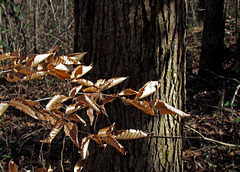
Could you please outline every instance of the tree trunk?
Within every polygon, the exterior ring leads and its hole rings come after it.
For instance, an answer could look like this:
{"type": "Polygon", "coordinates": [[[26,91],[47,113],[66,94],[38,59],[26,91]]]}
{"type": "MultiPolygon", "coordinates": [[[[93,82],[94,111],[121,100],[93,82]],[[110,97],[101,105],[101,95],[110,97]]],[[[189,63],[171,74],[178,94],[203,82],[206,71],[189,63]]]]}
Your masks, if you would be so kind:
{"type": "MultiPolygon", "coordinates": [[[[120,91],[126,88],[131,88],[137,90],[148,81],[153,80],[161,80],[161,87],[159,91],[153,95],[150,99],[158,98],[180,109],[184,109],[185,103],[185,47],[184,43],[185,31],[186,3],[184,0],[160,1],[141,1],[137,0],[125,1],[97,1],[91,0],[87,1],[75,0],[76,37],[75,42],[75,52],[84,51],[89,52],[84,61],[88,64],[92,63],[94,67],[89,76],[93,82],[101,78],[108,79],[112,77],[125,76],[129,76],[128,80],[118,87],[114,88],[113,92],[120,91]]],[[[170,139],[149,138],[147,139],[133,140],[120,142],[129,153],[124,156],[109,145],[104,152],[98,145],[90,144],[89,155],[83,171],[182,171],[182,140],[170,139]]],[[[116,122],[116,129],[140,129],[146,132],[154,132],[154,135],[165,136],[181,136],[182,132],[180,124],[175,121],[172,116],[168,115],[155,116],[153,117],[143,113],[131,106],[124,106],[123,103],[114,101],[107,109],[110,123],[116,122]]],[[[101,116],[97,125],[101,129],[101,118],[101,116]]]]}
{"type": "Polygon", "coordinates": [[[207,69],[219,74],[221,73],[222,69],[222,64],[224,60],[224,55],[223,57],[224,49],[224,27],[225,23],[224,6],[224,0],[208,0],[206,6],[206,11],[204,21],[204,27],[202,39],[202,43],[200,61],[200,72],[199,70],[200,75],[204,75],[205,73],[204,69],[207,69]]]}

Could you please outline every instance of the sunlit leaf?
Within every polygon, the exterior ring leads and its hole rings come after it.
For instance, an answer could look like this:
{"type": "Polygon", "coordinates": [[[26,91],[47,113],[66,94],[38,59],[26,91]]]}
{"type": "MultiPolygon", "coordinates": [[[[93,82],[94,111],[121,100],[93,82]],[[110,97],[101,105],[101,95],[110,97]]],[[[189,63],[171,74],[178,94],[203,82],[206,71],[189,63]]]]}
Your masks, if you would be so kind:
{"type": "Polygon", "coordinates": [[[17,109],[21,110],[23,112],[36,119],[38,119],[37,115],[35,110],[30,107],[30,106],[23,102],[17,99],[12,99],[9,103],[9,105],[15,107],[17,109]]]}
{"type": "Polygon", "coordinates": [[[61,56],[57,58],[52,61],[51,64],[55,66],[61,64],[68,65],[77,64],[81,64],[79,61],[75,60],[72,59],[67,56],[61,56]]]}
{"type": "Polygon", "coordinates": [[[59,132],[66,122],[65,120],[61,119],[59,120],[58,120],[48,136],[48,137],[43,140],[42,140],[39,142],[46,143],[51,143],[52,141],[59,132]]]}
{"type": "Polygon", "coordinates": [[[95,87],[99,88],[104,84],[106,80],[104,79],[98,79],[95,84],[95,87]]]}
{"type": "Polygon", "coordinates": [[[75,113],[74,114],[70,114],[66,115],[66,119],[73,121],[80,122],[78,123],[83,123],[85,127],[87,125],[85,121],[86,120],[84,120],[75,113]]]}
{"type": "Polygon", "coordinates": [[[82,87],[82,85],[78,85],[80,86],[77,86],[71,89],[69,93],[69,97],[75,97],[81,89],[82,87]]]}
{"type": "Polygon", "coordinates": [[[104,98],[103,103],[103,104],[107,104],[107,103],[111,102],[117,98],[117,95],[113,94],[112,95],[108,95],[104,98]]]}
{"type": "Polygon", "coordinates": [[[76,165],[74,167],[74,172],[80,172],[85,164],[85,161],[87,160],[83,159],[78,161],[77,161],[76,165]]]}
{"type": "Polygon", "coordinates": [[[48,74],[56,76],[60,79],[62,80],[66,79],[70,79],[70,74],[69,74],[66,72],[62,70],[57,69],[50,65],[49,67],[48,65],[48,74]]]}
{"type": "Polygon", "coordinates": [[[86,94],[82,94],[84,95],[81,95],[74,99],[75,101],[80,102],[85,104],[90,108],[94,109],[95,111],[100,113],[101,112],[97,106],[97,104],[90,99],[86,94]]]}
{"type": "Polygon", "coordinates": [[[102,84],[100,86],[101,91],[106,90],[122,82],[128,78],[129,77],[114,77],[116,78],[112,78],[106,81],[102,84]]]}
{"type": "Polygon", "coordinates": [[[125,155],[126,155],[127,152],[125,151],[123,146],[115,139],[110,136],[106,136],[108,137],[103,137],[102,140],[108,144],[115,148],[120,152],[125,155]]]}
{"type": "Polygon", "coordinates": [[[190,114],[188,114],[166,103],[156,99],[154,100],[150,102],[149,101],[149,105],[153,108],[155,108],[159,110],[160,114],[177,114],[181,116],[182,117],[190,116],[190,114]]]}
{"type": "Polygon", "coordinates": [[[5,112],[9,105],[7,104],[9,103],[2,103],[4,102],[0,103],[0,115],[1,117],[4,112],[5,112]]]}
{"type": "Polygon", "coordinates": [[[53,114],[59,118],[64,118],[64,113],[56,109],[55,109],[51,111],[53,112],[53,114]]]}
{"type": "Polygon", "coordinates": [[[128,129],[130,130],[126,130],[116,131],[118,132],[114,135],[112,137],[118,140],[132,139],[136,139],[148,137],[152,134],[148,133],[147,133],[140,130],[132,129],[128,129]]]}
{"type": "Polygon", "coordinates": [[[72,82],[85,86],[94,86],[94,83],[88,80],[81,78],[79,79],[75,79],[70,82],[72,82]]]}
{"type": "Polygon", "coordinates": [[[76,111],[87,107],[87,105],[83,103],[79,102],[77,102],[77,103],[69,105],[66,109],[65,114],[70,114],[76,111]]]}
{"type": "Polygon", "coordinates": [[[48,58],[51,54],[52,53],[44,53],[46,54],[41,54],[37,55],[34,57],[33,57],[29,60],[28,61],[25,66],[28,67],[35,67],[36,66],[43,61],[48,58]]]}
{"type": "Polygon", "coordinates": [[[65,124],[64,127],[64,131],[67,137],[68,135],[70,138],[77,147],[79,147],[78,136],[78,130],[77,125],[71,122],[69,122],[65,124]]]}
{"type": "Polygon", "coordinates": [[[61,103],[62,103],[70,98],[68,97],[67,97],[64,95],[55,95],[55,96],[51,98],[51,99],[46,106],[46,110],[49,111],[50,111],[56,108],[56,106],[54,105],[61,103]]]}
{"type": "Polygon", "coordinates": [[[83,65],[79,65],[79,66],[75,68],[71,75],[71,79],[75,79],[79,78],[84,75],[89,71],[92,69],[92,65],[88,66],[83,65]]]}
{"type": "Polygon", "coordinates": [[[139,92],[133,90],[129,88],[127,89],[126,89],[122,91],[117,95],[121,96],[126,96],[135,95],[139,92]]]}
{"type": "Polygon", "coordinates": [[[20,78],[14,75],[13,74],[13,78],[10,78],[10,74],[8,72],[7,75],[6,80],[9,82],[16,82],[20,80],[20,78]]]}
{"type": "Polygon", "coordinates": [[[18,172],[18,167],[11,159],[10,162],[8,164],[9,172],[18,172]]]}
{"type": "Polygon", "coordinates": [[[29,75],[27,75],[20,81],[26,81],[34,79],[39,78],[45,75],[47,75],[48,72],[46,71],[39,71],[35,72],[29,75]]]}
{"type": "Polygon", "coordinates": [[[85,137],[82,139],[80,153],[83,159],[86,159],[88,155],[88,149],[90,141],[90,138],[89,137],[85,137]]]}
{"type": "Polygon", "coordinates": [[[84,92],[96,92],[94,93],[100,92],[100,89],[96,87],[92,86],[93,87],[88,87],[82,90],[84,92]]]}
{"type": "Polygon", "coordinates": [[[154,116],[155,114],[151,107],[149,105],[146,101],[138,101],[132,100],[130,101],[129,101],[132,105],[136,107],[146,113],[154,116]]]}
{"type": "Polygon", "coordinates": [[[112,125],[99,130],[98,132],[98,136],[101,137],[105,137],[110,136],[114,128],[115,124],[115,123],[112,125]]]}
{"type": "Polygon", "coordinates": [[[88,53],[86,52],[82,52],[78,53],[75,53],[66,55],[68,56],[68,57],[74,60],[82,60],[82,58],[88,53]]]}
{"type": "Polygon", "coordinates": [[[87,110],[87,114],[89,118],[90,122],[91,127],[92,126],[94,119],[93,109],[92,108],[88,108],[87,110]]]}
{"type": "Polygon", "coordinates": [[[156,90],[160,88],[160,82],[158,81],[150,81],[148,82],[139,90],[137,96],[136,94],[135,100],[141,99],[150,95],[156,91],[156,90]]]}
{"type": "Polygon", "coordinates": [[[58,70],[64,71],[68,73],[68,72],[72,72],[74,69],[74,68],[68,65],[66,65],[61,63],[57,65],[54,67],[54,68],[58,70]]]}

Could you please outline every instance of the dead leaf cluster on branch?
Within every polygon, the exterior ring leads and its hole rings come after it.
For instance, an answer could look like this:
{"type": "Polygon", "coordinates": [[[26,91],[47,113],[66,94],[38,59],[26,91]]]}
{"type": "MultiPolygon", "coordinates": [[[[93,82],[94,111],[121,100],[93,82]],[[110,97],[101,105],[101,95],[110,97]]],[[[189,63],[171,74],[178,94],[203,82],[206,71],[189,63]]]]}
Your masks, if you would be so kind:
{"type": "Polygon", "coordinates": [[[136,139],[148,137],[152,134],[143,131],[134,129],[122,130],[113,132],[114,124],[108,127],[99,130],[97,134],[90,134],[83,138],[80,146],[78,136],[79,132],[77,122],[85,126],[89,124],[82,118],[79,110],[85,109],[90,121],[90,125],[97,124],[98,115],[102,114],[107,117],[109,116],[105,108],[105,104],[113,101],[117,98],[121,99],[125,105],[132,105],[146,113],[153,116],[157,115],[155,109],[157,109],[160,114],[176,114],[185,117],[190,115],[168,104],[157,99],[148,102],[142,99],[154,93],[160,88],[161,84],[159,81],[149,81],[142,87],[138,91],[128,88],[118,93],[108,94],[103,93],[104,91],[113,87],[126,80],[129,77],[117,77],[106,80],[107,79],[100,79],[93,83],[92,81],[82,78],[80,78],[92,69],[92,65],[87,66],[80,63],[81,60],[86,53],[79,53],[55,57],[55,55],[59,48],[59,45],[56,48],[43,54],[20,56],[19,50],[12,53],[6,53],[0,56],[0,60],[11,59],[9,64],[2,73],[7,73],[6,80],[10,82],[21,82],[36,79],[41,79],[43,76],[48,74],[53,75],[63,80],[67,80],[78,85],[72,88],[67,95],[54,95],[46,105],[47,106],[41,105],[39,101],[35,101],[18,98],[13,99],[8,102],[0,102],[0,116],[6,111],[9,105],[22,111],[36,120],[47,121],[53,126],[48,136],[44,139],[41,142],[50,144],[63,127],[66,136],[69,136],[73,143],[81,150],[79,152],[83,158],[75,165],[75,171],[80,171],[83,167],[88,154],[88,146],[91,140],[93,140],[101,146],[104,147],[108,144],[115,148],[123,154],[127,154],[123,146],[117,141],[124,139],[136,139]],[[71,99],[74,104],[66,105],[66,101],[71,99]],[[134,95],[135,97],[131,99],[134,95]]]}

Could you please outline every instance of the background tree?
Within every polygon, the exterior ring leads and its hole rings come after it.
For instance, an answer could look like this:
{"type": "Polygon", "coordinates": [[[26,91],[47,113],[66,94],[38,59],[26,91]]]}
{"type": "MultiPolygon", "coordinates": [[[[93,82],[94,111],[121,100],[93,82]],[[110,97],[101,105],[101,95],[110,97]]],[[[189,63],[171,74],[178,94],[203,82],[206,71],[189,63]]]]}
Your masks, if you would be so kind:
{"type": "MultiPolygon", "coordinates": [[[[75,0],[76,37],[75,38],[75,52],[82,51],[89,52],[84,62],[88,64],[92,63],[94,67],[91,76],[91,80],[102,78],[109,78],[117,76],[130,76],[121,89],[126,87],[139,89],[146,81],[153,80],[161,80],[161,89],[151,98],[158,98],[173,105],[173,106],[184,109],[185,99],[185,47],[184,43],[185,29],[186,4],[185,0],[159,1],[95,1],[91,0],[87,1],[75,0]]],[[[121,142],[129,153],[125,156],[121,155],[119,152],[108,146],[105,152],[96,145],[95,150],[91,151],[84,168],[87,171],[182,171],[182,144],[181,140],[173,139],[167,139],[152,138],[133,141],[121,142]]],[[[116,122],[116,129],[127,129],[132,128],[141,129],[147,132],[153,132],[157,135],[164,136],[180,136],[182,131],[180,125],[170,116],[165,116],[153,117],[142,113],[138,110],[131,110],[134,108],[124,107],[115,104],[108,108],[109,121],[116,122]]],[[[101,123],[97,127],[101,128],[101,123]]]]}
{"type": "Polygon", "coordinates": [[[204,21],[204,27],[202,39],[202,43],[200,61],[200,75],[202,72],[203,74],[205,69],[208,69],[216,73],[220,73],[224,59],[224,29],[225,23],[224,4],[224,0],[209,0],[207,1],[206,2],[206,11],[204,21]]]}

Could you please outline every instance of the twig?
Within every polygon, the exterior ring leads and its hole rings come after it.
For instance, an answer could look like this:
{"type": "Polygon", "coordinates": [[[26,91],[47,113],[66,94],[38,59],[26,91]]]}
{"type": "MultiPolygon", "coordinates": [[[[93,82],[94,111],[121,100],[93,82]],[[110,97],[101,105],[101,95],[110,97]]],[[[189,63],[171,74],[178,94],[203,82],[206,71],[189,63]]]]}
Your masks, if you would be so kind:
{"type": "Polygon", "coordinates": [[[65,144],[66,134],[63,139],[63,146],[61,152],[61,164],[62,172],[64,172],[64,168],[63,164],[64,156],[63,157],[64,153],[65,144]]]}
{"type": "Polygon", "coordinates": [[[236,96],[240,87],[240,83],[236,88],[235,93],[234,91],[234,95],[231,102],[231,109],[233,109],[233,106],[235,99],[236,96]]]}
{"type": "Polygon", "coordinates": [[[157,138],[161,138],[174,139],[199,139],[203,137],[181,137],[175,136],[177,137],[165,136],[160,136],[154,135],[149,137],[157,138]]]}
{"type": "Polygon", "coordinates": [[[0,168],[2,172],[4,172],[4,170],[2,164],[0,162],[0,168]]]}
{"type": "Polygon", "coordinates": [[[198,134],[201,138],[207,141],[214,142],[225,146],[234,147],[240,147],[240,145],[232,144],[227,143],[223,142],[213,139],[206,137],[202,134],[193,128],[187,125],[182,123],[173,116],[172,116],[174,120],[175,120],[186,128],[187,128],[198,134]]]}
{"type": "Polygon", "coordinates": [[[6,73],[12,71],[14,69],[8,69],[10,70],[5,70],[0,72],[0,75],[4,73],[6,73]]]}

